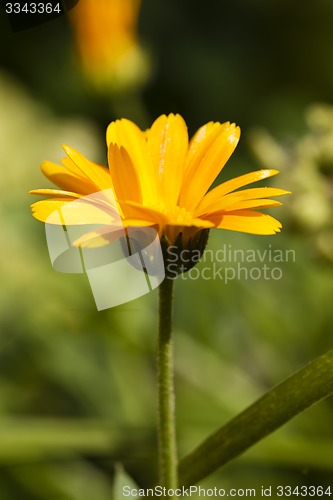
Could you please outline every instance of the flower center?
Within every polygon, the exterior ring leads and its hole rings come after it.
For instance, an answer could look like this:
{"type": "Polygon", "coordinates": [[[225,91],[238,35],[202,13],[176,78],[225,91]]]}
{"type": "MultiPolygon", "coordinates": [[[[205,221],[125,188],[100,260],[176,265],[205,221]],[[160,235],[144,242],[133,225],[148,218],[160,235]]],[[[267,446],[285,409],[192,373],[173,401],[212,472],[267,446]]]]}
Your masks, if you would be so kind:
{"type": "Polygon", "coordinates": [[[190,212],[186,209],[182,207],[178,206],[174,206],[165,210],[164,212],[167,216],[171,223],[174,222],[181,223],[185,223],[191,220],[193,217],[192,213],[190,212]]]}

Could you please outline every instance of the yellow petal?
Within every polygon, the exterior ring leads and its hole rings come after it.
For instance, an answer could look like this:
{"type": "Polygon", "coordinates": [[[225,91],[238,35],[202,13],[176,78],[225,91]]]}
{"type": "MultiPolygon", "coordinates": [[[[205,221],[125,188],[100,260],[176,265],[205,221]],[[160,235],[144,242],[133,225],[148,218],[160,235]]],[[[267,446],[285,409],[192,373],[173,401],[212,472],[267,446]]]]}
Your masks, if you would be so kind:
{"type": "Polygon", "coordinates": [[[166,215],[152,208],[148,208],[142,204],[137,203],[128,201],[120,201],[121,206],[124,213],[124,225],[127,220],[137,220],[150,221],[154,224],[158,224],[159,226],[163,226],[169,221],[166,215]]]}
{"type": "Polygon", "coordinates": [[[179,200],[179,204],[189,210],[194,210],[230,157],[238,142],[240,134],[240,129],[233,124],[226,123],[212,126],[208,124],[207,131],[199,129],[189,151],[188,161],[179,200]],[[202,135],[204,138],[199,141],[202,135]]]}
{"type": "Polygon", "coordinates": [[[108,151],[108,157],[110,173],[113,183],[117,199],[126,199],[140,203],[142,202],[141,189],[136,169],[134,167],[130,157],[124,147],[110,143],[108,151]]]}
{"type": "MultiPolygon", "coordinates": [[[[279,173],[279,171],[271,169],[265,169],[261,170],[242,175],[228,181],[227,181],[216,187],[207,193],[199,204],[195,212],[198,215],[204,214],[211,210],[214,211],[214,208],[211,209],[215,203],[219,203],[225,195],[239,188],[244,186],[261,180],[275,175],[279,173]]],[[[237,191],[237,196],[241,195],[242,191],[237,191]]],[[[217,211],[220,208],[216,208],[217,211]]]]}
{"type": "Polygon", "coordinates": [[[73,200],[67,198],[63,199],[59,198],[60,199],[46,200],[38,201],[31,205],[32,215],[37,219],[43,222],[45,222],[52,213],[57,210],[61,210],[63,206],[70,202],[75,200],[75,198],[71,199],[73,200]]]}
{"type": "Polygon", "coordinates": [[[148,156],[146,134],[139,129],[134,123],[126,119],[121,119],[111,123],[107,129],[107,145],[114,144],[125,149],[130,159],[140,181],[143,203],[150,205],[154,205],[158,202],[159,195],[157,191],[156,176],[153,170],[152,164],[148,156]]]}
{"type": "Polygon", "coordinates": [[[98,247],[103,246],[124,237],[125,233],[124,226],[120,223],[119,227],[115,226],[103,226],[95,229],[84,234],[73,242],[74,246],[85,248],[94,248],[98,247]]]}
{"type": "Polygon", "coordinates": [[[82,202],[81,200],[66,198],[54,198],[56,199],[42,200],[31,205],[32,211],[32,215],[37,219],[44,222],[59,224],[59,216],[63,225],[100,224],[107,224],[112,225],[114,222],[114,217],[111,211],[109,212],[100,208],[93,204],[82,202]],[[53,218],[51,215],[55,213],[53,218]]]}
{"type": "Polygon", "coordinates": [[[197,218],[193,218],[188,220],[183,221],[173,220],[171,219],[168,225],[170,226],[179,227],[190,227],[203,228],[201,229],[207,228],[211,228],[215,227],[215,224],[209,220],[205,219],[197,218]]]}
{"type": "Polygon", "coordinates": [[[281,206],[283,204],[280,202],[275,200],[267,199],[250,199],[252,200],[248,200],[236,201],[236,202],[225,209],[226,212],[254,208],[264,208],[277,206],[281,206]]]}
{"type": "Polygon", "coordinates": [[[226,195],[225,198],[232,198],[241,197],[243,200],[259,198],[265,198],[273,196],[281,196],[286,194],[290,194],[290,192],[282,189],[269,187],[261,187],[259,188],[252,188],[244,190],[237,191],[237,192],[226,195]]]}
{"type": "Polygon", "coordinates": [[[199,128],[190,141],[189,145],[189,149],[186,160],[185,175],[187,175],[189,170],[193,167],[193,163],[197,162],[199,158],[203,155],[207,148],[213,141],[221,131],[221,127],[226,127],[230,126],[229,121],[221,125],[219,122],[210,122],[199,128]]]}
{"type": "MultiPolygon", "coordinates": [[[[64,190],[69,191],[75,192],[79,192],[83,195],[90,194],[96,191],[95,185],[90,181],[79,171],[80,177],[77,173],[75,174],[67,169],[65,165],[58,165],[54,163],[48,161],[44,161],[41,166],[41,169],[43,173],[50,181],[64,190]]],[[[71,161],[68,157],[67,160],[71,161]]],[[[65,163],[65,160],[62,161],[65,163]]]]}
{"type": "Polygon", "coordinates": [[[29,194],[34,194],[40,196],[48,196],[66,198],[72,198],[70,199],[76,198],[80,198],[82,195],[72,192],[60,190],[52,189],[37,189],[35,190],[31,190],[30,189],[29,194]]]}
{"type": "Polygon", "coordinates": [[[136,220],[128,220],[118,223],[120,224],[109,226],[109,225],[100,227],[86,233],[73,242],[74,246],[80,246],[83,248],[94,248],[106,245],[120,239],[120,238],[124,238],[127,234],[126,229],[129,227],[145,227],[154,225],[150,221],[136,220]]]}
{"type": "Polygon", "coordinates": [[[214,223],[215,227],[225,229],[237,231],[254,234],[260,234],[264,235],[275,234],[276,232],[280,232],[282,226],[279,221],[267,214],[250,210],[240,210],[232,212],[225,212],[222,214],[211,214],[206,218],[210,221],[214,223]]]}
{"type": "Polygon", "coordinates": [[[114,195],[114,191],[111,189],[96,192],[89,195],[83,197],[82,195],[72,192],[65,191],[52,189],[38,189],[29,191],[29,194],[33,194],[41,196],[49,196],[62,199],[69,198],[71,201],[73,198],[80,199],[82,203],[87,203],[92,204],[98,206],[102,209],[107,211],[113,214],[115,218],[121,219],[122,213],[120,208],[116,200],[114,195]]]}
{"type": "Polygon", "coordinates": [[[167,206],[172,206],[177,204],[185,166],[185,161],[188,150],[188,134],[186,124],[182,117],[178,115],[171,114],[167,116],[165,115],[160,116],[153,124],[151,128],[147,133],[148,143],[148,154],[151,160],[157,180],[157,184],[158,192],[161,198],[167,206]]]}
{"type": "Polygon", "coordinates": [[[108,170],[84,157],[81,153],[77,152],[74,148],[63,144],[63,148],[69,157],[75,165],[88,180],[96,187],[95,191],[106,190],[112,188],[112,184],[110,174],[108,170]]]}
{"type": "Polygon", "coordinates": [[[237,191],[234,193],[229,194],[224,196],[219,200],[206,207],[205,211],[203,212],[201,206],[200,209],[199,214],[202,215],[205,213],[211,213],[216,212],[227,209],[231,211],[233,206],[235,210],[238,209],[238,203],[241,201],[249,200],[253,199],[268,198],[272,196],[279,196],[287,194],[291,192],[276,188],[262,187],[264,188],[255,188],[237,191]]]}

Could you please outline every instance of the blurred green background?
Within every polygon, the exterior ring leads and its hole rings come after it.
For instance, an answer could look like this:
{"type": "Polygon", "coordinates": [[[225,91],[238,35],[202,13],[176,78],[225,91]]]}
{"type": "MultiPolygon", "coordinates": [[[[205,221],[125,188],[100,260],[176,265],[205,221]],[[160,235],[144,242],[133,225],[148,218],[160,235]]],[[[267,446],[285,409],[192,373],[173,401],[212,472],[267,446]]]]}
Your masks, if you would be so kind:
{"type": "MultiPolygon", "coordinates": [[[[179,112],[186,120],[191,134],[206,121],[236,121],[242,129],[242,140],[218,181],[263,167],[280,168],[281,174],[270,183],[294,192],[274,214],[284,225],[282,233],[270,238],[223,231],[212,232],[208,247],[215,251],[228,244],[234,249],[295,249],[296,261],[281,263],[281,280],[211,280],[177,279],[175,294],[175,331],[177,422],[180,457],[189,452],[204,438],[286,376],[332,347],[333,245],[332,213],[333,139],[333,3],[328,0],[307,3],[299,0],[240,0],[221,2],[143,0],[139,20],[139,35],[146,61],[136,82],[97,89],[84,76],[75,57],[73,35],[66,17],[14,34],[3,11],[0,20],[0,188],[1,192],[0,385],[0,500],[104,500],[112,498],[116,464],[121,464],[142,488],[156,480],[155,375],[154,357],[157,319],[157,291],[125,305],[98,313],[85,276],[56,273],[50,265],[43,226],[30,216],[28,189],[50,186],[38,169],[44,158],[58,162],[62,156],[61,143],[70,144],[91,159],[106,164],[105,129],[111,120],[124,115],[146,128],[160,113],[179,112]]],[[[297,418],[202,483],[205,487],[244,488],[280,485],[329,485],[333,475],[333,400],[326,400],[297,418]]]]}

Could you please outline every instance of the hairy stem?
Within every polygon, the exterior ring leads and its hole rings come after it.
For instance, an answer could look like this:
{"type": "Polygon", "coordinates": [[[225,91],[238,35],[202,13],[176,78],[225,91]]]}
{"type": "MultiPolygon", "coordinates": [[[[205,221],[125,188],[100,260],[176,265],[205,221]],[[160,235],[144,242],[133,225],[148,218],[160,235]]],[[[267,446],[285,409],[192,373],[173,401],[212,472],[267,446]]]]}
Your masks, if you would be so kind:
{"type": "Polygon", "coordinates": [[[172,306],[173,280],[166,277],[159,289],[159,329],[157,353],[158,400],[158,429],[159,451],[159,472],[160,470],[159,484],[168,488],[177,488],[177,456],[176,443],[175,420],[175,408],[174,385],[173,362],[172,321],[172,306]]]}

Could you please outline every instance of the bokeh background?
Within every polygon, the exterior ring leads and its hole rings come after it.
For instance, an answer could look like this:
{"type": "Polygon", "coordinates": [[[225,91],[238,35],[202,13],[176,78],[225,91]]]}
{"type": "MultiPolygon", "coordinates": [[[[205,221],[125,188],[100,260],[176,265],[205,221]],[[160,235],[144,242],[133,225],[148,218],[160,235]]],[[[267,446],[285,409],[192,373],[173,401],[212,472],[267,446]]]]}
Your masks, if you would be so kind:
{"type": "MultiPolygon", "coordinates": [[[[215,251],[227,245],[234,249],[295,249],[296,261],[280,263],[283,274],[281,280],[233,280],[226,285],[222,280],[176,280],[175,329],[177,421],[180,457],[195,447],[200,441],[288,375],[332,347],[333,245],[332,206],[333,145],[333,2],[318,0],[315,4],[298,0],[237,0],[230,2],[187,0],[120,2],[109,18],[103,1],[95,1],[98,34],[82,35],[75,7],[70,14],[33,28],[13,33],[3,10],[0,19],[0,222],[1,226],[0,355],[0,500],[106,500],[114,497],[114,487],[128,481],[123,470],[144,488],[156,481],[156,412],[154,359],[157,317],[157,291],[114,309],[97,312],[85,275],[56,274],[49,261],[43,225],[31,218],[29,189],[50,186],[38,168],[44,158],[58,162],[63,155],[60,144],[68,143],[93,160],[106,164],[105,128],[114,118],[127,117],[146,128],[160,113],[179,112],[186,118],[190,133],[209,120],[237,122],[242,128],[242,140],[218,181],[263,167],[278,168],[282,173],[270,183],[294,192],[274,214],[283,222],[283,232],[270,238],[222,231],[212,232],[208,247],[215,251]],[[98,33],[111,50],[98,62],[86,47],[99,43],[98,33]]],[[[333,471],[333,401],[327,399],[291,422],[201,483],[205,487],[244,488],[283,485],[330,485],[333,471]]]]}

